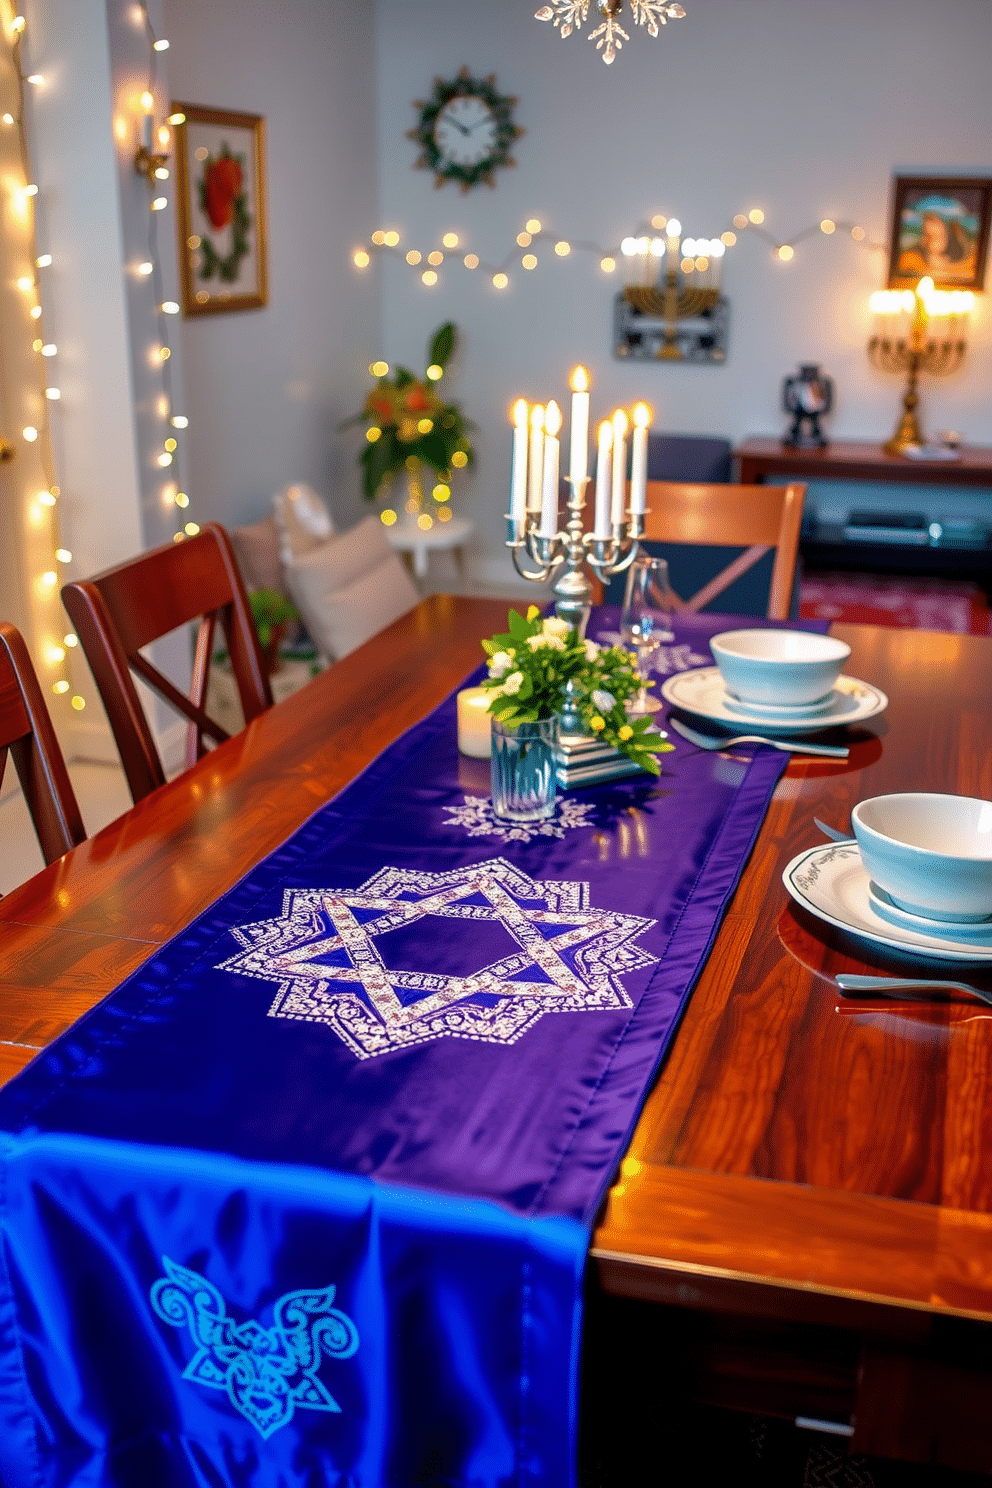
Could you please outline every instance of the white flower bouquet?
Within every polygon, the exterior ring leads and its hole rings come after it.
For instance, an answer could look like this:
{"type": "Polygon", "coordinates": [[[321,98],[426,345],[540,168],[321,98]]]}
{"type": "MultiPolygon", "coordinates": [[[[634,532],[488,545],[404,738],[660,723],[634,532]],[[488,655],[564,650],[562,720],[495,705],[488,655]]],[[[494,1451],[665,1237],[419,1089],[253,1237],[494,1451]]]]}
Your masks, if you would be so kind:
{"type": "Polygon", "coordinates": [[[572,683],[571,695],[590,734],[601,737],[652,774],[661,773],[656,755],[674,748],[654,729],[651,716],[628,718],[625,705],[641,689],[634,658],[619,646],[605,647],[581,638],[572,626],[555,616],[542,619],[538,607],[530,606],[526,618],[510,609],[507,633],[482,642],[489,661],[489,677],[481,685],[492,693],[488,711],[506,728],[551,718],[560,713],[567,683],[572,683]]]}

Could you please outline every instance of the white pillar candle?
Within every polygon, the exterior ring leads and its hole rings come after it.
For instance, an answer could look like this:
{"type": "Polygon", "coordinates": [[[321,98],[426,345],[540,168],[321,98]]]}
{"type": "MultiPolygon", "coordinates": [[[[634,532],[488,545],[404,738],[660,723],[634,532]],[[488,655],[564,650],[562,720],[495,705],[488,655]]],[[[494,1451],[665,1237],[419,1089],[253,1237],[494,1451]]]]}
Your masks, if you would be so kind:
{"type": "Polygon", "coordinates": [[[544,422],[543,477],[542,489],[540,535],[543,539],[554,537],[558,530],[560,442],[557,436],[561,426],[561,414],[558,404],[553,400],[546,406],[544,422]]]}
{"type": "Polygon", "coordinates": [[[573,370],[570,379],[570,386],[572,390],[570,430],[570,457],[569,480],[574,483],[584,481],[588,475],[589,385],[589,374],[581,364],[573,370]]]}
{"type": "Polygon", "coordinates": [[[631,477],[631,494],[630,505],[632,513],[643,514],[645,510],[648,448],[648,432],[652,417],[652,410],[644,402],[638,402],[633,411],[634,430],[632,440],[631,477]]]}
{"type": "Polygon", "coordinates": [[[626,433],[628,425],[627,417],[622,409],[618,409],[613,416],[612,481],[612,503],[611,520],[614,525],[623,523],[626,500],[626,433]]]}
{"type": "Polygon", "coordinates": [[[519,398],[512,406],[513,434],[510,513],[515,529],[523,525],[527,503],[528,463],[528,432],[529,408],[525,399],[519,398]]]}
{"type": "Polygon", "coordinates": [[[458,748],[461,753],[476,758],[491,758],[491,716],[488,709],[492,694],[480,687],[461,690],[457,696],[458,748]]]}
{"type": "Polygon", "coordinates": [[[598,429],[598,450],[596,480],[594,529],[593,536],[599,539],[608,539],[610,535],[611,452],[613,435],[613,427],[610,420],[603,420],[598,429]]]}
{"type": "Polygon", "coordinates": [[[529,479],[527,507],[529,512],[536,512],[540,509],[543,473],[543,455],[545,407],[537,403],[530,410],[529,479]]]}

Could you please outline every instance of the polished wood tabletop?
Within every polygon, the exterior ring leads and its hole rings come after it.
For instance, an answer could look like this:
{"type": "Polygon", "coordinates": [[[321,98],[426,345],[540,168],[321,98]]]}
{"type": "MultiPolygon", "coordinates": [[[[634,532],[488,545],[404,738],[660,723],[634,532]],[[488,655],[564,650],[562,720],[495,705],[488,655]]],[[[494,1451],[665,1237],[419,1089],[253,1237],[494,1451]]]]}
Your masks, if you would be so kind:
{"type": "MultiPolygon", "coordinates": [[[[839,970],[906,970],[908,965],[835,931],[793,906],[780,882],[783,866],[820,839],[813,815],[846,829],[855,802],[888,791],[927,789],[992,798],[992,639],[839,624],[833,631],[853,647],[845,671],[880,686],[891,699],[887,713],[851,734],[848,762],[792,759],[776,791],[753,852],[595,1230],[591,1254],[602,1291],[688,1311],[795,1325],[846,1330],[862,1339],[851,1380],[836,1387],[834,1415],[857,1417],[857,1445],[912,1456],[870,1406],[868,1386],[878,1376],[887,1400],[901,1360],[931,1348],[934,1317],[979,1324],[991,1359],[992,1315],[992,1013],[972,1003],[847,1002],[832,979],[839,970]]],[[[479,640],[505,623],[506,603],[436,596],[415,610],[0,902],[0,1079],[9,1077],[228,888],[402,732],[432,709],[480,659],[479,640]]],[[[911,1412],[922,1385],[914,1375],[900,1397],[911,1412]]],[[[916,1460],[942,1459],[931,1442],[916,1460]]],[[[814,1380],[810,1399],[830,1397],[814,1380]]]]}

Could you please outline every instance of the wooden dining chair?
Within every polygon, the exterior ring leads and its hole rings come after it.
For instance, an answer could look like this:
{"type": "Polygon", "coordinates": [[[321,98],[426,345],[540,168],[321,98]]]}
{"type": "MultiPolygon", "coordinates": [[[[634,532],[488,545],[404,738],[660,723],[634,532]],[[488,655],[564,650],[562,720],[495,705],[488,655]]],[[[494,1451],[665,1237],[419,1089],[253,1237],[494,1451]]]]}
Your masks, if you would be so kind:
{"type": "Polygon", "coordinates": [[[135,674],[189,721],[186,754],[187,769],[206,752],[205,738],[219,744],[231,736],[204,711],[218,620],[247,723],[272,704],[272,695],[245,588],[226,531],[219,524],[206,524],[196,536],[155,549],[84,581],[69,583],[61,595],[89,662],[112,729],[133,799],[136,803],[166,781],[166,774],[131,674],[135,674]],[[148,644],[197,619],[198,623],[189,696],[185,695],[141,653],[148,644]]]}
{"type": "Polygon", "coordinates": [[[8,752],[12,757],[45,861],[49,864],[85,839],[86,833],[61,750],[22,636],[14,626],[0,621],[0,783],[4,774],[8,752]]]}
{"type": "MultiPolygon", "coordinates": [[[[806,488],[801,482],[779,487],[761,485],[701,484],[649,481],[642,549],[651,555],[668,558],[672,583],[681,609],[697,612],[710,606],[731,611],[762,614],[779,621],[789,618],[796,579],[798,547],[806,488]],[[747,578],[754,581],[748,593],[747,578]],[[694,550],[711,549],[704,555],[694,550]]],[[[615,581],[605,598],[619,604],[624,591],[615,581]]]]}

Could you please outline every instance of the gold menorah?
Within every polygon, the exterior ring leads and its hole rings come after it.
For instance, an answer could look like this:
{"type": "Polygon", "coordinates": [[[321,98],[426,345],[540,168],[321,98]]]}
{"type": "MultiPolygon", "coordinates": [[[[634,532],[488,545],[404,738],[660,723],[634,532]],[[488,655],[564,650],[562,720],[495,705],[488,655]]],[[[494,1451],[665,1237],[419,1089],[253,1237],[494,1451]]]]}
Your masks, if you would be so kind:
{"type": "Polygon", "coordinates": [[[720,300],[720,289],[713,287],[679,287],[677,271],[669,270],[666,276],[664,287],[653,286],[631,286],[624,290],[624,298],[643,314],[664,319],[663,346],[658,355],[660,359],[681,360],[682,356],[676,337],[678,321],[697,316],[714,308],[720,300]]]}
{"type": "Polygon", "coordinates": [[[927,277],[920,280],[914,291],[879,291],[871,296],[871,309],[879,316],[912,316],[908,330],[904,335],[874,334],[866,347],[871,364],[882,371],[908,374],[902,413],[892,438],[883,446],[887,453],[900,456],[908,447],[926,443],[917,418],[918,397],[917,384],[921,372],[945,376],[961,367],[967,348],[967,314],[974,306],[974,295],[969,291],[936,291],[932,279],[927,277]],[[928,335],[932,320],[947,319],[946,330],[942,336],[928,335]]]}

